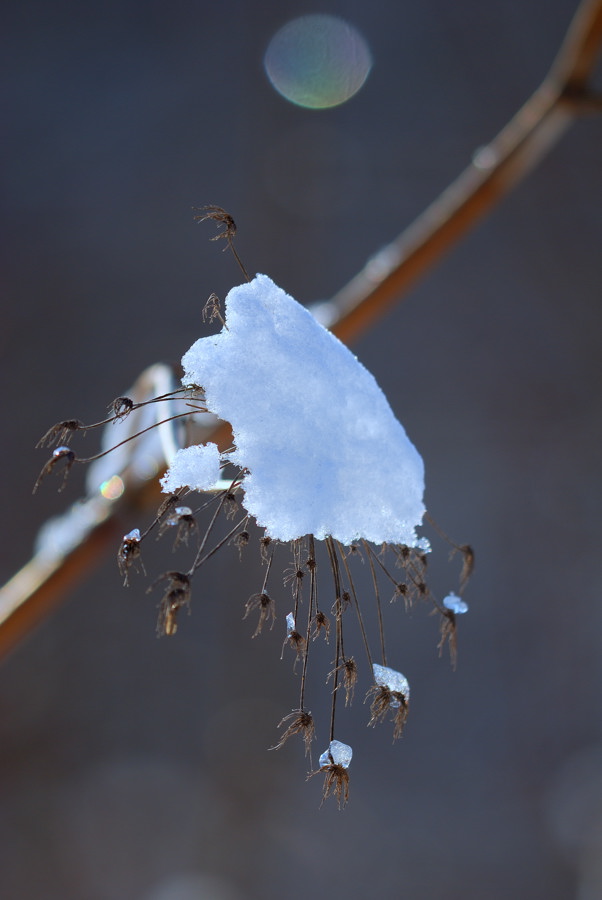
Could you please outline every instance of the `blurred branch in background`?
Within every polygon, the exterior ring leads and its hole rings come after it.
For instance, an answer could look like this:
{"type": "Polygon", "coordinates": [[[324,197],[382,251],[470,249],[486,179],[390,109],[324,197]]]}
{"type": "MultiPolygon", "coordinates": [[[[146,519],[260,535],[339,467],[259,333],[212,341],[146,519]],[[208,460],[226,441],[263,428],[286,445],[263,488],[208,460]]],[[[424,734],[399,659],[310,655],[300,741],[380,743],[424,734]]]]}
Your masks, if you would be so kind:
{"type": "MultiPolygon", "coordinates": [[[[581,114],[602,111],[602,97],[594,92],[590,83],[602,43],[602,0],[582,0],[548,76],[523,107],[491,143],[475,152],[472,163],[418,218],[393,241],[368,260],[363,269],[327,304],[325,324],[344,342],[351,342],[405,295],[411,285],[534,168],[567,129],[581,114]]],[[[149,508],[158,501],[158,481],[141,475],[135,466],[136,442],[118,475],[122,489],[118,497],[95,494],[72,506],[64,515],[48,524],[33,558],[0,590],[0,658],[6,656],[31,630],[63,600],[70,589],[86,576],[112,546],[115,550],[126,523],[136,511],[149,508]]],[[[142,374],[130,393],[139,402],[150,397],[157,366],[142,374]]],[[[227,438],[225,426],[205,425],[202,439],[223,444],[227,438]]],[[[167,463],[159,445],[157,463],[159,469],[167,463]]]]}

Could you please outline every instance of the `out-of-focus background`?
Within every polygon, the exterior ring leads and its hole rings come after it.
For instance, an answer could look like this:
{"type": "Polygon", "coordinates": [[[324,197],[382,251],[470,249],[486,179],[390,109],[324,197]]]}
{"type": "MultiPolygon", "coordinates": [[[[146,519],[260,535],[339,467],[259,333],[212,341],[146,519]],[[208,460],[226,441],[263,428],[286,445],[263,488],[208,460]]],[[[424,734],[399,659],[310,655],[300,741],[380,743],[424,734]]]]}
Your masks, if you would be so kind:
{"type": "MultiPolygon", "coordinates": [[[[602,120],[580,121],[531,177],[411,292],[409,298],[356,343],[354,350],[379,381],[426,462],[428,509],[455,540],[474,544],[478,567],[465,597],[472,607],[461,623],[457,672],[436,655],[437,625],[424,608],[387,610],[390,663],[408,674],[413,706],[404,739],[392,746],[389,725],[368,731],[364,670],[354,706],[340,715],[341,736],[354,746],[350,803],[343,813],[330,801],[320,810],[320,778],[304,783],[308,766],[299,741],[270,754],[278,721],[296,705],[297,677],[280,652],[289,589],[276,585],[279,618],[274,631],[251,641],[252,625],[241,620],[247,596],[259,589],[262,573],[253,548],[241,564],[227,551],[198,577],[192,612],[173,639],[155,640],[155,603],[141,577],[124,591],[113,553],[0,669],[0,895],[11,900],[244,900],[317,897],[465,900],[593,900],[602,896],[602,579],[600,571],[602,120]]],[[[238,248],[249,270],[267,273],[303,303],[327,299],[428,204],[502,126],[544,77],[576,7],[574,0],[331,3],[311,8],[293,1],[46,3],[23,1],[5,6],[3,17],[3,317],[0,332],[4,430],[1,579],[27,561],[38,526],[78,496],[80,474],[60,496],[52,479],[32,498],[30,488],[45,458],[33,445],[51,423],[71,416],[93,421],[151,362],[177,360],[202,330],[201,309],[211,291],[222,297],[241,277],[231,257],[210,241],[212,225],[194,226],[190,206],[217,203],[231,211],[239,226],[238,248]],[[331,110],[291,104],[273,89],[264,69],[264,53],[279,27],[309,11],[342,15],[369,46],[374,65],[361,91],[331,110]]],[[[329,695],[318,670],[307,688],[320,731],[315,758],[326,744],[329,695]]],[[[432,586],[440,595],[453,584],[445,546],[436,544],[432,586]]]]}

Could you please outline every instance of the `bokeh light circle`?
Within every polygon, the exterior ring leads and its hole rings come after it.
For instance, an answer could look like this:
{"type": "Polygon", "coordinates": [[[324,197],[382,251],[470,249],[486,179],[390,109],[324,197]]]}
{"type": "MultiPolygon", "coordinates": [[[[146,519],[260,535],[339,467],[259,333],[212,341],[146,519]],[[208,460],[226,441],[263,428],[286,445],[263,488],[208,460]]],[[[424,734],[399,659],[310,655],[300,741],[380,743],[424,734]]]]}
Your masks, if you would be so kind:
{"type": "Polygon", "coordinates": [[[295,19],[283,26],[273,37],[267,49],[264,59],[264,66],[271,83],[280,94],[293,103],[306,108],[321,109],[336,106],[350,99],[363,85],[370,71],[372,59],[368,45],[358,30],[340,18],[325,14],[311,14],[295,19]]]}

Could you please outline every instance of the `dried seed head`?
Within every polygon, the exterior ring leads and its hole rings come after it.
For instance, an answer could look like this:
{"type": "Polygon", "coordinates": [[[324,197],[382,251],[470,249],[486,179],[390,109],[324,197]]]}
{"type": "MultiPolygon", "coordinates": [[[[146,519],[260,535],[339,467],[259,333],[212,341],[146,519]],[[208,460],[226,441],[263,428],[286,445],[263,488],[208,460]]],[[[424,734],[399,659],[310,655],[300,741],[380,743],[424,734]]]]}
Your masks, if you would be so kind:
{"type": "Polygon", "coordinates": [[[300,658],[302,658],[307,650],[305,638],[296,630],[296,625],[293,613],[292,612],[286,615],[286,636],[283,643],[281,655],[281,660],[284,653],[284,649],[287,643],[295,651],[296,655],[294,667],[300,658]]]}
{"type": "Polygon", "coordinates": [[[353,657],[349,657],[344,659],[340,667],[343,675],[343,686],[346,692],[345,705],[346,706],[350,705],[353,699],[355,687],[358,677],[357,665],[353,657]]]}
{"type": "Polygon", "coordinates": [[[237,498],[234,492],[230,490],[225,493],[223,504],[227,520],[231,519],[238,513],[240,506],[237,498]]]}
{"type": "Polygon", "coordinates": [[[395,602],[399,597],[403,598],[406,610],[411,606],[412,601],[412,597],[406,582],[397,582],[395,585],[395,589],[390,601],[395,602]]]}
{"type": "Polygon", "coordinates": [[[199,224],[207,220],[215,221],[223,230],[210,239],[213,241],[221,239],[232,240],[236,234],[237,228],[233,217],[222,208],[216,205],[209,205],[199,208],[195,208],[202,214],[193,216],[194,221],[199,224]]]}
{"type": "Polygon", "coordinates": [[[226,323],[221,313],[220,305],[220,301],[218,297],[214,292],[209,297],[204,306],[202,312],[203,323],[207,321],[211,323],[217,318],[223,327],[228,330],[226,323]]]}
{"type": "Polygon", "coordinates": [[[357,665],[353,657],[345,657],[339,665],[328,674],[326,681],[328,682],[331,678],[337,676],[337,684],[335,690],[338,690],[342,685],[345,690],[346,695],[345,702],[345,706],[350,706],[353,700],[355,687],[358,679],[358,674],[357,665]],[[342,676],[342,681],[338,680],[338,675],[342,676]]]}
{"type": "Polygon", "coordinates": [[[337,799],[339,809],[344,808],[348,801],[349,793],[349,774],[347,768],[333,763],[322,767],[318,770],[310,773],[307,778],[310,778],[321,773],[325,775],[322,796],[322,801],[321,805],[332,795],[337,799]]]}
{"type": "Polygon", "coordinates": [[[260,538],[260,550],[261,558],[262,562],[267,563],[269,560],[270,555],[268,551],[272,540],[269,536],[265,535],[260,538]]]}
{"type": "Polygon", "coordinates": [[[76,459],[76,456],[73,450],[66,446],[60,446],[55,449],[51,457],[46,463],[42,469],[34,485],[33,493],[35,493],[43,479],[55,468],[57,464],[64,462],[65,466],[63,473],[63,479],[58,489],[60,493],[65,487],[69,472],[76,459]]]}
{"type": "Polygon", "coordinates": [[[393,721],[394,725],[393,740],[400,738],[409,712],[409,702],[405,695],[399,692],[390,690],[387,686],[374,684],[368,691],[365,700],[372,696],[372,700],[370,708],[371,717],[368,723],[369,726],[374,726],[384,719],[389,710],[393,710],[393,721]]]}
{"type": "Polygon", "coordinates": [[[115,422],[125,419],[128,416],[135,406],[134,401],[127,397],[116,397],[108,407],[109,411],[114,417],[115,422]]]}
{"type": "Polygon", "coordinates": [[[299,566],[293,565],[284,571],[283,585],[291,584],[294,597],[300,589],[305,573],[299,566]]]}
{"type": "Polygon", "coordinates": [[[124,578],[124,586],[129,586],[129,577],[130,569],[136,569],[146,575],[146,573],[142,559],[140,546],[141,536],[139,529],[135,528],[124,536],[118,550],[117,559],[120,573],[124,578]]]}
{"type": "Polygon", "coordinates": [[[197,524],[191,508],[185,506],[175,507],[166,517],[159,530],[158,539],[167,531],[172,528],[177,528],[173,548],[174,551],[182,544],[188,545],[189,536],[194,533],[198,533],[197,524]]]}
{"type": "MultiPolygon", "coordinates": [[[[462,591],[473,572],[475,563],[475,558],[473,549],[468,545],[463,545],[458,548],[463,557],[463,564],[460,576],[460,590],[462,591]]],[[[453,557],[454,550],[451,555],[453,557]]]]}
{"type": "Polygon", "coordinates": [[[281,720],[277,727],[280,728],[290,721],[290,723],[281,737],[278,743],[269,749],[280,749],[286,742],[291,737],[297,734],[301,734],[304,742],[306,756],[310,753],[311,747],[311,743],[315,736],[315,727],[312,713],[306,710],[297,709],[293,711],[281,720]]]}
{"type": "Polygon", "coordinates": [[[245,603],[245,613],[242,619],[246,619],[252,611],[259,609],[259,620],[256,629],[252,636],[253,638],[260,634],[264,625],[269,618],[271,620],[270,629],[272,629],[275,619],[275,605],[273,600],[266,592],[253,594],[245,603]]]}
{"type": "Polygon", "coordinates": [[[316,640],[323,630],[326,642],[329,643],[330,629],[330,622],[327,616],[322,611],[318,610],[315,615],[314,620],[314,630],[312,636],[312,640],[316,640]]]}
{"type": "Polygon", "coordinates": [[[147,591],[152,590],[160,581],[167,580],[168,584],[159,605],[159,614],[157,624],[157,636],[176,634],[177,626],[177,614],[184,605],[190,610],[191,589],[189,577],[185,573],[171,571],[162,574],[147,591]]]}
{"type": "Polygon", "coordinates": [[[451,667],[455,670],[457,661],[457,628],[456,615],[451,609],[440,609],[440,640],[438,646],[439,656],[442,656],[445,643],[447,642],[449,650],[451,667]]]}
{"type": "Polygon", "coordinates": [[[74,420],[66,420],[55,424],[42,436],[36,445],[37,449],[46,446],[50,447],[54,444],[62,444],[70,435],[73,431],[80,430],[85,430],[85,425],[81,421],[73,419],[74,420]]]}
{"type": "Polygon", "coordinates": [[[306,560],[305,563],[306,568],[311,572],[317,568],[317,563],[315,558],[311,555],[309,555],[306,560]]]}
{"type": "Polygon", "coordinates": [[[242,561],[242,552],[248,545],[250,537],[249,532],[245,529],[238,533],[234,538],[234,543],[237,547],[239,551],[239,557],[242,561]]]}

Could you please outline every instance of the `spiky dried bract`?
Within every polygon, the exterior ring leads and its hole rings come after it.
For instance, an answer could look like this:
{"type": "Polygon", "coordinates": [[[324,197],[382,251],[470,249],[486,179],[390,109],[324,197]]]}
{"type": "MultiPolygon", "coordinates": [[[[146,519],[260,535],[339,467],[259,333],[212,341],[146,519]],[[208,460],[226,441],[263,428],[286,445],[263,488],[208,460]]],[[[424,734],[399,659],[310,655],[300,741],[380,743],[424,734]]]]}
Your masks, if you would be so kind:
{"type": "Polygon", "coordinates": [[[282,719],[276,727],[280,728],[290,721],[290,723],[281,737],[278,743],[269,749],[280,749],[290,737],[301,733],[303,738],[306,757],[311,752],[311,743],[315,736],[315,727],[313,717],[310,711],[300,709],[296,709],[282,719]]]}
{"type": "Polygon", "coordinates": [[[150,590],[161,581],[165,580],[169,581],[159,605],[159,614],[157,622],[157,636],[173,636],[177,630],[177,614],[183,606],[190,608],[191,590],[189,575],[179,572],[171,571],[163,574],[155,581],[150,590]]]}
{"type": "Polygon", "coordinates": [[[134,529],[124,536],[118,550],[117,556],[118,566],[120,573],[124,579],[124,586],[129,586],[129,578],[130,570],[134,569],[141,572],[146,576],[146,571],[141,556],[141,546],[140,548],[141,537],[139,529],[134,529]]]}
{"type": "Polygon", "coordinates": [[[336,798],[339,810],[344,808],[348,802],[349,792],[349,774],[346,767],[332,763],[308,774],[308,778],[314,777],[315,775],[324,774],[324,781],[321,806],[332,794],[336,798]]]}
{"type": "Polygon", "coordinates": [[[245,604],[245,613],[242,619],[246,619],[254,610],[259,610],[259,618],[257,626],[252,636],[254,638],[261,632],[265,623],[271,619],[270,630],[273,628],[275,617],[275,604],[272,598],[266,592],[252,594],[245,604]]]}
{"type": "Polygon", "coordinates": [[[61,445],[69,437],[71,433],[77,430],[85,430],[85,424],[79,420],[74,419],[63,421],[55,424],[42,436],[36,445],[37,449],[46,446],[50,447],[54,444],[61,445]]]}
{"type": "Polygon", "coordinates": [[[390,709],[393,713],[393,720],[394,726],[393,741],[401,737],[409,711],[409,702],[402,693],[393,691],[383,685],[373,685],[367,693],[366,698],[372,697],[370,709],[371,717],[368,723],[369,726],[375,726],[378,722],[383,721],[390,709]]]}
{"type": "Polygon", "coordinates": [[[64,463],[63,479],[58,489],[61,493],[65,487],[68,475],[76,459],[76,456],[73,450],[66,446],[60,446],[55,449],[51,457],[46,463],[42,469],[34,485],[33,492],[35,494],[43,479],[60,463],[64,463]]]}

